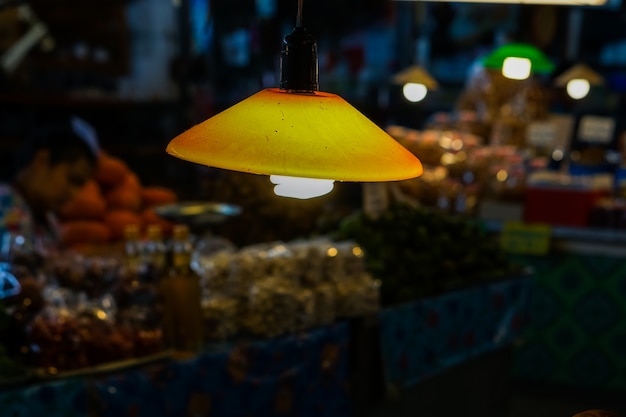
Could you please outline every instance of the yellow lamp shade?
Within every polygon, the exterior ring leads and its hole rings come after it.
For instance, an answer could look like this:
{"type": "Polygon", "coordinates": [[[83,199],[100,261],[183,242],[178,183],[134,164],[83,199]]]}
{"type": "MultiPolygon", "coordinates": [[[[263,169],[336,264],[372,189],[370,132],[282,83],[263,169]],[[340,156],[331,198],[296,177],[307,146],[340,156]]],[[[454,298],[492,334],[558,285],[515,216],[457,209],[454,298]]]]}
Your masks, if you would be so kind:
{"type": "Polygon", "coordinates": [[[393,76],[393,82],[397,84],[405,84],[410,83],[423,84],[427,89],[432,90],[436,90],[438,87],[438,83],[425,69],[418,65],[413,65],[398,73],[393,76]]]}
{"type": "Polygon", "coordinates": [[[580,63],[571,67],[571,68],[564,72],[555,79],[555,85],[562,87],[567,85],[570,80],[581,79],[586,80],[590,83],[588,84],[596,86],[599,85],[603,85],[604,81],[603,77],[598,73],[586,65],[581,63],[580,63]]]}
{"type": "Polygon", "coordinates": [[[181,133],[168,144],[166,151],[173,156],[196,163],[214,167],[257,174],[367,182],[403,180],[420,176],[423,170],[420,161],[404,147],[342,98],[334,94],[316,91],[304,93],[297,93],[271,88],[262,90],[229,108],[181,133]]]}

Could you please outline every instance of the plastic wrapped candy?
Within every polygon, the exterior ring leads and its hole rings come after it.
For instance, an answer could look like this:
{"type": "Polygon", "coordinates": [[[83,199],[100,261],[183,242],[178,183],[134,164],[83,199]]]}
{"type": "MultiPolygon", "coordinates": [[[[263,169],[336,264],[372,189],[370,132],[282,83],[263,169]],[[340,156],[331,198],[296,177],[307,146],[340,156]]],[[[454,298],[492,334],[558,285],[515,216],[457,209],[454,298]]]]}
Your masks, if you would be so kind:
{"type": "Polygon", "coordinates": [[[296,287],[288,280],[275,277],[269,277],[256,281],[250,289],[245,327],[253,335],[268,337],[273,337],[294,331],[296,322],[296,316],[298,312],[298,304],[295,291],[296,287]]]}
{"type": "Polygon", "coordinates": [[[334,322],[336,317],[336,294],[335,285],[328,283],[320,283],[312,287],[312,289],[315,299],[315,311],[313,323],[317,326],[321,326],[328,325],[334,322]]]}
{"type": "Polygon", "coordinates": [[[223,295],[216,295],[202,301],[204,338],[208,341],[225,341],[233,337],[239,332],[240,324],[240,304],[237,299],[223,295]]]}
{"type": "Polygon", "coordinates": [[[336,294],[336,313],[338,317],[348,318],[373,314],[379,310],[380,306],[379,298],[380,288],[380,281],[373,279],[371,275],[367,273],[363,273],[358,275],[347,276],[335,282],[336,294]]]}
{"type": "Polygon", "coordinates": [[[316,294],[311,289],[305,288],[297,288],[294,292],[297,305],[294,328],[295,331],[303,331],[312,327],[316,324],[316,294]]]}
{"type": "Polygon", "coordinates": [[[199,271],[203,293],[203,298],[211,297],[215,295],[222,295],[230,293],[231,289],[231,267],[235,255],[228,251],[221,251],[206,258],[202,258],[202,267],[199,271]]]}

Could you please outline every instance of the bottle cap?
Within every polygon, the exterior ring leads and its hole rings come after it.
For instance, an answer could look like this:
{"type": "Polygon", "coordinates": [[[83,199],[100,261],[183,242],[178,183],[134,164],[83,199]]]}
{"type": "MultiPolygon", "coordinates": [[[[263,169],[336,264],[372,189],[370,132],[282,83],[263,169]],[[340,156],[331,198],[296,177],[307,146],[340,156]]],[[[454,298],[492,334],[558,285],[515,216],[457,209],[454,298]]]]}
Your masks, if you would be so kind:
{"type": "Polygon", "coordinates": [[[124,235],[126,239],[137,239],[139,236],[139,226],[136,224],[129,224],[124,227],[124,235]]]}
{"type": "Polygon", "coordinates": [[[162,228],[160,225],[156,224],[149,224],[147,228],[147,232],[146,232],[148,240],[160,240],[162,237],[162,228]]]}
{"type": "Polygon", "coordinates": [[[173,226],[173,238],[179,240],[186,240],[189,236],[189,227],[186,225],[182,224],[178,224],[173,226]]]}

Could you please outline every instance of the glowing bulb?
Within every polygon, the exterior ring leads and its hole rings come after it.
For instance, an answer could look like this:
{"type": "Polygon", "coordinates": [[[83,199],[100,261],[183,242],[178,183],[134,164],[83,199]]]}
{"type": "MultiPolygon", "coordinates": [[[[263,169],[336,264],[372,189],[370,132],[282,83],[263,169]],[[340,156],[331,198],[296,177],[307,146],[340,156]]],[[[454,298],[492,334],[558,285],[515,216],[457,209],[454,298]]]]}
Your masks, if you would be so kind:
{"type": "Polygon", "coordinates": [[[511,79],[519,80],[523,80],[529,78],[531,71],[531,62],[528,58],[511,57],[507,57],[504,61],[502,67],[502,73],[504,77],[511,79]]]}
{"type": "Polygon", "coordinates": [[[321,196],[330,193],[334,187],[334,180],[294,177],[274,175],[270,175],[270,180],[274,185],[275,183],[274,192],[278,196],[302,199],[308,199],[321,196]]]}
{"type": "Polygon", "coordinates": [[[588,80],[584,79],[571,79],[567,84],[566,89],[569,96],[574,99],[581,99],[585,97],[589,93],[590,89],[590,84],[588,80]]]}
{"type": "Polygon", "coordinates": [[[416,83],[406,83],[403,87],[403,94],[406,99],[411,102],[418,102],[422,100],[426,97],[427,93],[427,88],[424,84],[416,83]]]}
{"type": "Polygon", "coordinates": [[[564,155],[563,151],[560,149],[555,149],[552,154],[552,157],[554,161],[560,161],[563,159],[564,155]]]}

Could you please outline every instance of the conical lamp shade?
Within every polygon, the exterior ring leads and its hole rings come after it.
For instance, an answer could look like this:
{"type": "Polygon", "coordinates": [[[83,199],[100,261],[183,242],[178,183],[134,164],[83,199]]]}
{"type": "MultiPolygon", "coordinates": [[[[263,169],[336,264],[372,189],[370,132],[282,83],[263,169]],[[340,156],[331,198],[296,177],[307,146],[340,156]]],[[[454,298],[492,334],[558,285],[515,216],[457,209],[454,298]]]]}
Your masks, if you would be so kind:
{"type": "Polygon", "coordinates": [[[196,163],[219,168],[264,175],[276,175],[364,182],[391,181],[417,177],[423,172],[422,165],[416,157],[385,132],[339,96],[318,91],[300,94],[272,88],[263,90],[180,134],[169,143],[166,150],[173,156],[196,163]]]}
{"type": "Polygon", "coordinates": [[[424,85],[430,90],[434,90],[438,88],[438,83],[425,69],[418,65],[413,66],[409,67],[393,76],[393,82],[397,84],[415,83],[419,83],[424,85]]]}
{"type": "Polygon", "coordinates": [[[532,73],[544,74],[548,74],[552,72],[554,68],[554,64],[544,55],[542,51],[530,44],[518,43],[510,43],[501,46],[483,58],[482,63],[486,68],[501,69],[505,59],[511,57],[526,58],[531,61],[532,69],[532,73]]]}
{"type": "Polygon", "coordinates": [[[555,79],[555,85],[560,86],[565,86],[570,80],[575,79],[586,79],[590,85],[601,85],[604,83],[604,79],[600,74],[593,70],[585,64],[580,63],[571,67],[571,68],[564,72],[555,79]]]}

